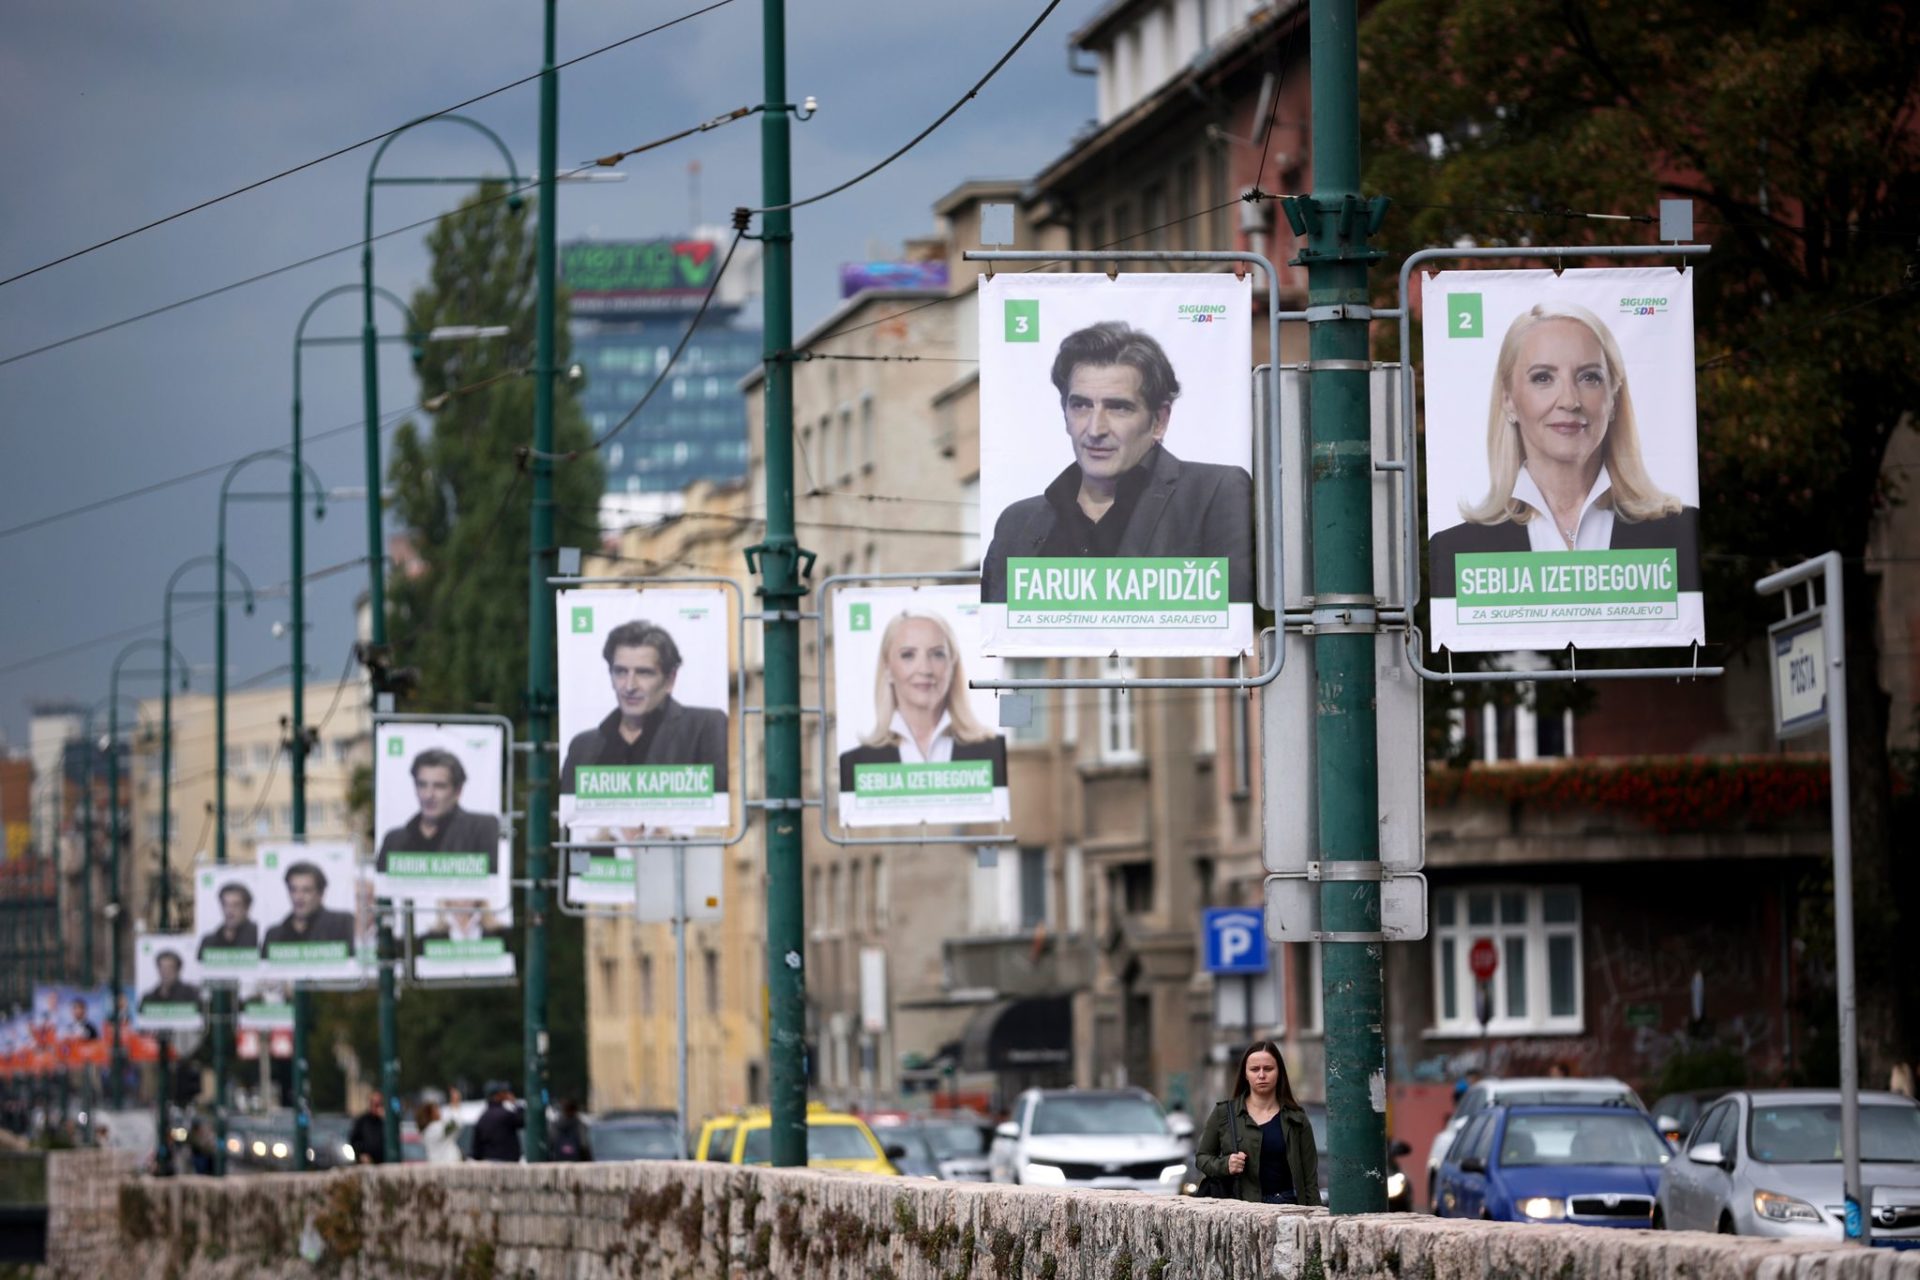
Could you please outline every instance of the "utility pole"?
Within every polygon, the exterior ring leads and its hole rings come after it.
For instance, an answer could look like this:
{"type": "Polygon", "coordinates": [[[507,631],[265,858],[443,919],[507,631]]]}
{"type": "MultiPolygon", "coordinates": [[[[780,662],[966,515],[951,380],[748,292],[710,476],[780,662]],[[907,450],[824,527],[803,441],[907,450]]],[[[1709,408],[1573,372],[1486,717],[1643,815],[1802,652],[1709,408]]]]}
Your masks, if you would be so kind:
{"type": "Polygon", "coordinates": [[[762,115],[762,226],[764,303],[766,536],[763,543],[747,550],[749,572],[759,569],[763,634],[765,798],[767,882],[766,929],[772,1165],[793,1167],[807,1165],[804,1021],[804,908],[802,875],[799,608],[806,589],[799,571],[804,556],[795,536],[792,430],[792,245],[790,127],[786,81],[784,0],[763,0],[764,108],[762,115]]]}
{"type": "Polygon", "coordinates": [[[1378,762],[1375,698],[1376,585],[1373,580],[1368,318],[1325,318],[1333,308],[1369,306],[1368,264],[1381,255],[1366,244],[1385,202],[1366,203],[1360,189],[1357,0],[1310,0],[1314,193],[1303,203],[1311,241],[1296,260],[1308,266],[1312,448],[1311,532],[1317,685],[1315,721],[1323,930],[1357,940],[1327,942],[1322,956],[1330,1158],[1329,1207],[1336,1215],[1385,1211],[1385,1070],[1380,892],[1378,762]]]}
{"type": "Polygon", "coordinates": [[[527,719],[530,743],[526,813],[526,940],[523,1033],[526,1160],[537,1163],[547,1156],[546,1109],[548,1098],[548,998],[547,879],[549,875],[550,801],[556,649],[554,591],[548,580],[553,571],[554,523],[553,508],[556,250],[555,206],[558,94],[555,48],[556,0],[545,0],[541,81],[536,258],[537,295],[534,424],[533,448],[527,458],[533,489],[529,541],[529,649],[527,719]]]}

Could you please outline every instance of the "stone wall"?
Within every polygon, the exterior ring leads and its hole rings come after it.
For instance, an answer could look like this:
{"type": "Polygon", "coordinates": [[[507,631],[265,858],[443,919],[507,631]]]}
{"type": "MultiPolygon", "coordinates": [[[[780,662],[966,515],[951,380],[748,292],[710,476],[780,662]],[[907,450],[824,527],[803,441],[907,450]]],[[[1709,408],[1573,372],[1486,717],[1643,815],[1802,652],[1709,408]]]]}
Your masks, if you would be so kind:
{"type": "Polygon", "coordinates": [[[57,1175],[62,1194],[73,1194],[87,1175],[98,1186],[56,1213],[57,1230],[87,1237],[59,1241],[50,1270],[60,1280],[217,1280],[265,1274],[292,1277],[518,1277],[826,1280],[1134,1280],[1387,1277],[1450,1280],[1487,1277],[1761,1279],[1920,1278],[1920,1254],[1730,1239],[1699,1234],[1510,1226],[1402,1215],[1333,1219],[1323,1212],[1112,1193],[1059,1192],[708,1164],[635,1163],[593,1166],[425,1166],[227,1179],[110,1179],[113,1168],[68,1166],[57,1175]]]}
{"type": "Polygon", "coordinates": [[[120,1187],[133,1179],[143,1159],[142,1153],[109,1149],[86,1149],[50,1152],[47,1159],[48,1267],[56,1275],[91,1276],[104,1274],[103,1268],[121,1247],[119,1240],[120,1187]]]}

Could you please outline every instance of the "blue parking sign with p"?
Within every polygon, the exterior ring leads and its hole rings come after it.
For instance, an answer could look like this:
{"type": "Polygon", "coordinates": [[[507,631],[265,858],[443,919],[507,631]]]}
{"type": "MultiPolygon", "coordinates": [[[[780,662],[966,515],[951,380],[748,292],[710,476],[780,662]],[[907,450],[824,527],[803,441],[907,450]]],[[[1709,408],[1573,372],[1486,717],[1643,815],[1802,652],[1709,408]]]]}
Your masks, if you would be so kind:
{"type": "Polygon", "coordinates": [[[1215,974],[1262,974],[1268,971],[1268,948],[1266,943],[1264,915],[1260,910],[1247,908],[1217,908],[1203,911],[1202,933],[1205,949],[1205,970],[1215,974]]]}

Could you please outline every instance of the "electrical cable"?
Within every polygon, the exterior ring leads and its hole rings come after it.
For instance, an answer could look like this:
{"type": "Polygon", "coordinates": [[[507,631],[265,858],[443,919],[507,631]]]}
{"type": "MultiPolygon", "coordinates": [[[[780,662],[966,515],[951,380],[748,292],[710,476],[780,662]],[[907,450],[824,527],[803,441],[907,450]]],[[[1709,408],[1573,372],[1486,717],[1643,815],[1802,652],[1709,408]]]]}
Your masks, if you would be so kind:
{"type": "MultiPolygon", "coordinates": [[[[373,144],[412,127],[443,116],[540,79],[544,71],[531,74],[332,151],[116,235],[1,279],[0,288],[184,217],[373,144]]],[[[733,0],[716,0],[708,5],[555,65],[556,72],[728,5],[733,0]]]]}
{"type": "Polygon", "coordinates": [[[745,211],[754,214],[794,210],[822,201],[847,190],[879,172],[910,151],[939,128],[977,95],[1024,45],[1060,4],[1061,0],[1050,0],[1045,8],[1015,42],[965,94],[922,131],[897,150],[866,170],[840,184],[810,197],[780,205],[756,208],[745,211]]]}
{"type": "MultiPolygon", "coordinates": [[[[254,451],[108,497],[32,519],[20,524],[0,529],[0,539],[130,500],[224,471],[254,451]]],[[[471,393],[503,380],[524,375],[525,369],[517,368],[466,384],[439,394],[452,398],[471,393]]],[[[303,436],[302,443],[308,445],[348,433],[364,430],[364,419],[303,436]]],[[[378,430],[385,432],[416,411],[429,412],[422,401],[384,414],[378,430]]]]}

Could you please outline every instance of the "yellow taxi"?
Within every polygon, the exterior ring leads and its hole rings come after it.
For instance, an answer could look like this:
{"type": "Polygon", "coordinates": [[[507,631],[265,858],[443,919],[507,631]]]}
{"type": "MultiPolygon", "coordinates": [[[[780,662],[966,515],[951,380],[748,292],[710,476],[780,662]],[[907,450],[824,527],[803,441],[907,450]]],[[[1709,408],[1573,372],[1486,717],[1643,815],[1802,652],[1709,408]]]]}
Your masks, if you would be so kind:
{"type": "Polygon", "coordinates": [[[709,1118],[703,1123],[693,1153],[693,1159],[701,1161],[728,1161],[733,1145],[733,1133],[741,1118],[738,1114],[724,1114],[709,1118]]]}
{"type": "MultiPolygon", "coordinates": [[[[817,1103],[809,1105],[807,1119],[808,1167],[849,1170],[897,1177],[898,1173],[885,1149],[865,1123],[854,1115],[826,1110],[817,1103]]],[[[740,1117],[732,1128],[731,1164],[766,1165],[771,1164],[771,1116],[763,1109],[740,1117]]]]}

